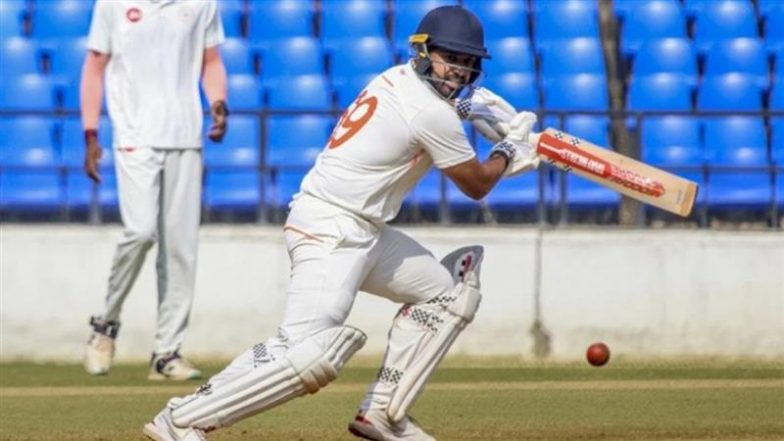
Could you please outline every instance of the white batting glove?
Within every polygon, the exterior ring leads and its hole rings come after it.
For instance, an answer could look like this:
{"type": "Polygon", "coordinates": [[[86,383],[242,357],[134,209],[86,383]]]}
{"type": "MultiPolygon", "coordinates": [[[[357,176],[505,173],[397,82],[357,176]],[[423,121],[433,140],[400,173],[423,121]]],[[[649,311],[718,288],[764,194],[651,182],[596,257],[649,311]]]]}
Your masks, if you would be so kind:
{"type": "Polygon", "coordinates": [[[491,149],[490,155],[498,154],[504,156],[507,160],[507,167],[502,175],[508,177],[515,176],[538,167],[540,160],[536,153],[535,146],[529,142],[529,136],[533,127],[537,120],[536,114],[529,112],[519,112],[508,124],[508,133],[505,138],[491,149]]]}
{"type": "Polygon", "coordinates": [[[457,113],[461,119],[471,121],[473,126],[477,130],[487,139],[494,142],[500,142],[506,135],[505,126],[512,120],[517,113],[513,106],[501,97],[492,92],[488,89],[481,87],[474,89],[470,95],[462,100],[458,100],[456,104],[457,113]]]}

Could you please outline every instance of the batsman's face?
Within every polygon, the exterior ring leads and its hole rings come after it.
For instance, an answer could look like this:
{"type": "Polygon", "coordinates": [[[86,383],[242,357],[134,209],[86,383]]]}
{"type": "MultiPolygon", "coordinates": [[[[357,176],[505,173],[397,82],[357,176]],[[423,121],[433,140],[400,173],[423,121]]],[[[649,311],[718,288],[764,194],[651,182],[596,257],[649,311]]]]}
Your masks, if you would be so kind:
{"type": "Polygon", "coordinates": [[[473,56],[435,49],[430,52],[432,67],[432,75],[443,81],[438,82],[436,86],[444,96],[452,96],[454,92],[469,83],[477,58],[473,56]]]}

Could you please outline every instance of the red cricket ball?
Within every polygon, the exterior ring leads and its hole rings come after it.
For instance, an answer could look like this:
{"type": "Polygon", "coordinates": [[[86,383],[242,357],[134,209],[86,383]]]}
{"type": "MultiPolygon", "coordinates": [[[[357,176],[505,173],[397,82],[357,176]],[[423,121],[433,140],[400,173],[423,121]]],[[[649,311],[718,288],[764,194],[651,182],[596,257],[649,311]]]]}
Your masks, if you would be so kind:
{"type": "Polygon", "coordinates": [[[594,366],[599,367],[605,365],[609,361],[610,355],[610,351],[608,346],[604,343],[600,342],[596,342],[589,346],[586,352],[586,357],[589,363],[594,366]]]}

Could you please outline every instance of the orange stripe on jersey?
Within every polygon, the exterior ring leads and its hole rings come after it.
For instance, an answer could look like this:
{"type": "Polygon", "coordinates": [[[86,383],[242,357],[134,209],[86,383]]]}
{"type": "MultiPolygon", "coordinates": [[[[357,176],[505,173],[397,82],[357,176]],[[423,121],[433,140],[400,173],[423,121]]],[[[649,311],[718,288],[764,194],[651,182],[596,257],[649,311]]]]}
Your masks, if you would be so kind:
{"type": "Polygon", "coordinates": [[[386,76],[382,75],[381,74],[382,79],[383,79],[392,87],[394,87],[394,85],[386,76]]]}
{"type": "Polygon", "coordinates": [[[323,242],[323,241],[315,236],[300,229],[292,225],[288,224],[284,225],[283,230],[290,230],[301,234],[309,239],[314,240],[319,242],[323,242]]]}

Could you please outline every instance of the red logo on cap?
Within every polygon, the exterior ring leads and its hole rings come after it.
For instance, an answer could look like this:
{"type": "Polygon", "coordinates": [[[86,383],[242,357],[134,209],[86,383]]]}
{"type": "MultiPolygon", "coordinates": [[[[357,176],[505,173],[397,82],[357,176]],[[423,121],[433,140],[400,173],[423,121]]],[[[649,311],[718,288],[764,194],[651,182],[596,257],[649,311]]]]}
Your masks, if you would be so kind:
{"type": "Polygon", "coordinates": [[[126,13],[126,17],[130,22],[135,23],[142,19],[142,14],[141,10],[135,7],[131,7],[133,8],[128,9],[126,13]]]}

